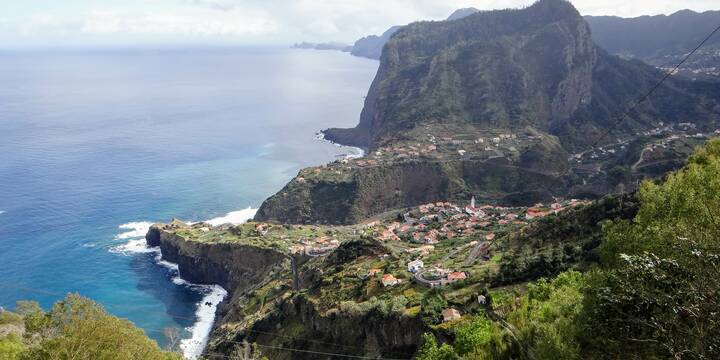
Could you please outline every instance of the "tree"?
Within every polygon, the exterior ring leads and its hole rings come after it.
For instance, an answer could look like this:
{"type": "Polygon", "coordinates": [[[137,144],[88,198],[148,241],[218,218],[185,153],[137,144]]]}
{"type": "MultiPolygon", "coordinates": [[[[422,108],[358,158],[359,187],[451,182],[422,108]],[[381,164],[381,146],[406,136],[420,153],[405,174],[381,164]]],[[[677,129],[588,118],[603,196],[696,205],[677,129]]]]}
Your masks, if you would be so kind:
{"type": "Polygon", "coordinates": [[[453,348],[453,347],[447,344],[438,345],[435,338],[432,334],[426,333],[423,336],[423,343],[418,353],[417,360],[457,360],[458,357],[453,348]]]}
{"type": "Polygon", "coordinates": [[[437,289],[433,289],[425,294],[421,302],[422,314],[423,320],[428,324],[435,324],[440,322],[441,311],[447,307],[447,301],[444,297],[441,292],[437,291],[437,289]]]}
{"type": "Polygon", "coordinates": [[[633,221],[617,221],[605,225],[606,238],[601,248],[604,269],[593,274],[585,296],[586,333],[593,334],[593,338],[585,338],[586,353],[600,357],[609,358],[621,353],[637,358],[652,358],[701,359],[720,358],[720,315],[719,309],[720,279],[720,140],[712,140],[692,154],[686,167],[671,175],[661,184],[645,182],[638,193],[642,207],[633,221]]]}
{"type": "Polygon", "coordinates": [[[457,329],[454,346],[458,354],[462,355],[475,354],[474,358],[481,358],[480,354],[497,354],[492,345],[497,345],[499,328],[483,315],[478,315],[471,321],[462,325],[457,329]]]}
{"type": "Polygon", "coordinates": [[[39,314],[32,304],[24,304],[21,309],[24,314],[33,318],[33,324],[40,323],[42,327],[34,329],[40,336],[40,340],[37,345],[30,346],[27,351],[20,354],[19,359],[27,360],[60,359],[94,360],[115,359],[181,359],[178,354],[165,352],[160,349],[155,342],[146,337],[142,330],[135,327],[131,322],[109,315],[102,307],[90,300],[75,294],[71,294],[54,305],[51,311],[43,315],[45,320],[34,322],[39,314]]]}
{"type": "Polygon", "coordinates": [[[691,255],[696,261],[695,266],[687,267],[672,259],[664,259],[652,254],[622,256],[624,265],[618,269],[594,273],[592,286],[588,288],[585,307],[587,312],[589,332],[594,335],[587,340],[588,352],[609,358],[619,353],[630,354],[640,358],[667,357],[678,359],[707,359],[720,358],[720,318],[718,314],[720,286],[720,256],[696,252],[691,255]]]}

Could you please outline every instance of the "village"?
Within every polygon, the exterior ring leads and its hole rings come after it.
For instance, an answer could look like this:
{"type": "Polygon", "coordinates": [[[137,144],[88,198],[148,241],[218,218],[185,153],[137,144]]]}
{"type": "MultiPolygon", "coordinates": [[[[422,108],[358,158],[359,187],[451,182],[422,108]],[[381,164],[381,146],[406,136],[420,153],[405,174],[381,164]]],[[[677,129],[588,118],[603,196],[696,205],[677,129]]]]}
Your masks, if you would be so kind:
{"type": "MultiPolygon", "coordinates": [[[[491,248],[500,234],[525,225],[534,220],[550,216],[587,203],[577,199],[563,200],[559,199],[549,204],[538,203],[531,207],[508,207],[485,204],[479,206],[472,197],[468,205],[463,206],[450,202],[437,202],[424,204],[401,213],[393,220],[368,222],[365,226],[376,239],[395,251],[394,255],[403,266],[392,267],[395,271],[385,272],[382,266],[371,267],[363,277],[371,281],[379,281],[383,288],[393,288],[404,284],[409,281],[426,288],[435,288],[457,283],[467,279],[473,271],[478,271],[491,262],[491,248]],[[481,260],[479,264],[473,265],[477,259],[481,260]]],[[[442,313],[447,322],[461,315],[454,309],[447,309],[442,313]]],[[[378,258],[379,264],[387,264],[387,255],[383,255],[378,258]]],[[[484,304],[484,296],[478,296],[478,304],[484,304]]]]}
{"type": "MultiPolygon", "coordinates": [[[[656,127],[639,133],[639,135],[648,138],[647,145],[642,149],[647,152],[670,150],[675,146],[686,144],[696,145],[707,139],[720,135],[720,129],[710,132],[704,132],[700,131],[695,123],[688,122],[675,124],[666,124],[660,121],[656,127]]],[[[570,156],[569,161],[579,164],[584,163],[594,163],[612,158],[622,153],[629,146],[631,142],[636,140],[637,136],[618,140],[617,142],[596,147],[570,156]]]]}
{"type": "MultiPolygon", "coordinates": [[[[380,147],[362,157],[352,154],[348,154],[333,162],[311,170],[301,176],[302,181],[307,177],[331,173],[341,175],[343,171],[355,168],[373,167],[392,162],[407,161],[420,158],[441,160],[456,159],[487,159],[497,157],[507,157],[518,154],[523,148],[540,141],[541,136],[532,132],[523,131],[515,132],[511,131],[486,133],[475,131],[451,135],[439,131],[435,134],[429,129],[425,133],[415,136],[415,141],[394,142],[394,145],[380,147]]],[[[320,134],[319,139],[324,138],[320,134]]]]}
{"type": "MultiPolygon", "coordinates": [[[[201,223],[178,227],[177,234],[186,237],[191,237],[200,242],[235,242],[277,249],[294,256],[317,258],[330,254],[345,242],[361,239],[381,244],[379,253],[358,259],[341,272],[339,288],[329,287],[327,291],[341,292],[360,286],[376,296],[397,296],[397,292],[404,293],[435,288],[445,288],[462,289],[470,277],[496,268],[501,255],[497,242],[507,234],[538,219],[554,215],[589,202],[573,199],[557,199],[550,203],[538,203],[530,207],[511,207],[487,204],[478,204],[473,196],[465,205],[447,201],[432,202],[389,214],[379,219],[356,225],[342,226],[297,225],[257,222],[250,222],[238,225],[223,225],[215,227],[201,223]]],[[[444,321],[451,321],[463,315],[456,309],[447,307],[442,313],[444,321]]],[[[477,295],[477,305],[484,305],[484,295],[477,295]]]]}

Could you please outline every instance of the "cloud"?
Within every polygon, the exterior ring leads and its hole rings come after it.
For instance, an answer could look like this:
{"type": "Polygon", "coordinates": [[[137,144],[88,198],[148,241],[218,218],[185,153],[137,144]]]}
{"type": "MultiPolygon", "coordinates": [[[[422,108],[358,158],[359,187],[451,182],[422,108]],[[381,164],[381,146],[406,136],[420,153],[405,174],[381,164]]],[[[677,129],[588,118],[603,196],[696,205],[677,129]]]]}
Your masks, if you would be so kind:
{"type": "Polygon", "coordinates": [[[120,14],[109,12],[94,12],[84,18],[80,27],[80,32],[95,35],[111,34],[116,35],[120,34],[139,35],[145,34],[150,35],[169,35],[202,37],[221,36],[239,37],[259,35],[273,32],[275,28],[272,20],[260,17],[248,17],[235,14],[231,16],[196,17],[184,15],[144,14],[140,15],[130,14],[120,14]]]}
{"type": "MultiPolygon", "coordinates": [[[[443,19],[458,8],[472,6],[483,10],[522,7],[532,4],[535,0],[154,0],[112,1],[76,0],[69,6],[44,0],[24,0],[9,7],[16,12],[4,12],[0,21],[0,44],[65,43],[139,43],[168,42],[181,43],[187,41],[247,43],[290,43],[300,41],[343,41],[349,43],[362,36],[381,33],[391,26],[406,24],[414,21],[443,19]],[[27,5],[26,12],[18,11],[27,5]]],[[[718,8],[717,0],[686,0],[680,4],[675,0],[574,0],[574,4],[583,14],[633,16],[645,14],[672,13],[685,7],[700,11],[718,8]]]]}
{"type": "Polygon", "coordinates": [[[207,7],[216,10],[225,11],[229,11],[235,9],[239,4],[231,0],[185,0],[188,4],[193,5],[207,7]]]}

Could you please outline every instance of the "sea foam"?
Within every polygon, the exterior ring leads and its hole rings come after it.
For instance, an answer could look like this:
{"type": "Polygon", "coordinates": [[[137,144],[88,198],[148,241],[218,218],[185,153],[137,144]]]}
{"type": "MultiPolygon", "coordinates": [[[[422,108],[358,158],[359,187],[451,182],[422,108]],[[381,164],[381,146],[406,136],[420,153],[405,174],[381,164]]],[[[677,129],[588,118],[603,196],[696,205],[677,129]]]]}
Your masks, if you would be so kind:
{"type": "Polygon", "coordinates": [[[319,131],[321,132],[316,133],[316,139],[328,142],[338,147],[343,148],[348,150],[348,154],[344,154],[344,157],[353,159],[365,157],[365,150],[359,147],[349,146],[344,145],[334,142],[330,140],[326,139],[324,131],[319,131]]]}
{"type": "Polygon", "coordinates": [[[204,286],[190,285],[190,287],[204,293],[202,301],[198,303],[198,307],[195,313],[197,320],[193,326],[187,329],[191,334],[190,338],[181,340],[180,348],[183,350],[183,354],[186,359],[195,360],[201,355],[207,344],[208,340],[214,321],[217,307],[224,299],[228,294],[225,289],[217,285],[204,286]]]}
{"type": "MultiPolygon", "coordinates": [[[[130,256],[138,254],[155,253],[154,259],[157,264],[168,269],[172,276],[171,281],[178,286],[185,286],[204,295],[202,301],[197,304],[196,321],[191,327],[186,328],[190,335],[188,338],[181,340],[181,348],[186,359],[193,360],[199,358],[207,343],[215,318],[215,313],[218,305],[227,295],[227,291],[218,285],[199,285],[190,283],[180,277],[178,265],[162,259],[161,249],[157,247],[149,247],[144,237],[153,222],[139,221],[141,222],[131,222],[118,226],[123,231],[115,236],[115,240],[128,240],[124,243],[110,248],[110,252],[130,256]]],[[[203,221],[214,226],[225,224],[240,224],[246,222],[254,216],[257,210],[249,207],[241,210],[230,212],[223,216],[203,221]]],[[[187,222],[191,224],[196,222],[187,222]]]]}
{"type": "Polygon", "coordinates": [[[242,210],[234,211],[229,213],[224,216],[215,218],[205,221],[205,222],[215,226],[229,223],[234,225],[243,223],[253,218],[258,210],[250,207],[242,210]]]}

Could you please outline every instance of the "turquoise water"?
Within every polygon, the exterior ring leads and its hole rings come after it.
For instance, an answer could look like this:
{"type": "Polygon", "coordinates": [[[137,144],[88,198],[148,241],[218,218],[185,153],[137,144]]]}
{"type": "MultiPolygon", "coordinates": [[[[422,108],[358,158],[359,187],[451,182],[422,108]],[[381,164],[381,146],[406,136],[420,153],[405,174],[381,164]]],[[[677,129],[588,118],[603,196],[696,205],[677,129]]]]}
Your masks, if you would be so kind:
{"type": "Polygon", "coordinates": [[[208,291],[173,282],[174,272],[154,262],[155,253],[126,251],[123,245],[141,238],[146,222],[167,221],[174,217],[193,222],[215,218],[237,210],[258,207],[263,199],[280,189],[300,168],[330,161],[352,149],[341,148],[315,139],[315,132],[329,126],[351,126],[357,123],[364,96],[377,68],[377,62],[337,52],[262,48],[191,50],[27,53],[4,53],[0,55],[0,167],[0,305],[11,309],[17,299],[37,300],[46,308],[70,291],[94,298],[117,316],[128,318],[161,343],[166,343],[162,332],[166,327],[189,328],[197,321],[197,304],[208,291]]]}

